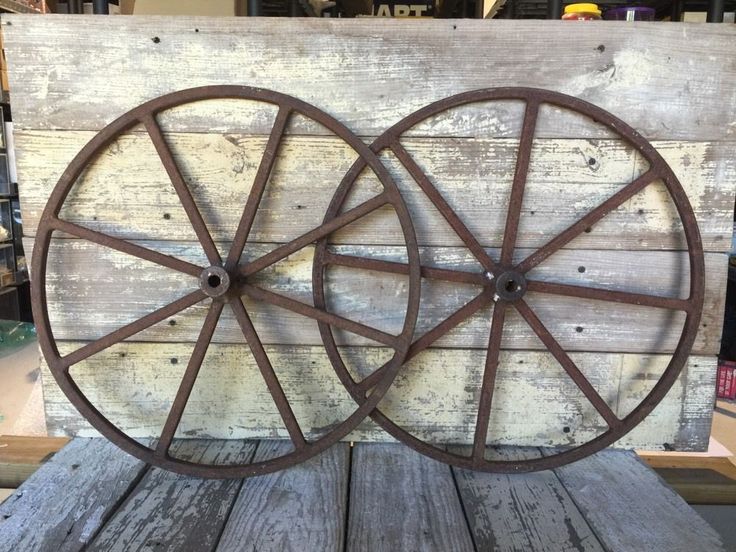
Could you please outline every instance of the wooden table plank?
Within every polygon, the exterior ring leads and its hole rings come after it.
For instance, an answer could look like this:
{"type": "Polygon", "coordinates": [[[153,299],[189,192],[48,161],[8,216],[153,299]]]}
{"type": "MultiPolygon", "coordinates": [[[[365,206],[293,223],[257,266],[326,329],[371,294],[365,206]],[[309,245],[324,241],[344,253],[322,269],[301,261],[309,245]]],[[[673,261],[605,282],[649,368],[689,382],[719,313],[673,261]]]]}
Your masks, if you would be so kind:
{"type": "Polygon", "coordinates": [[[351,552],[366,551],[446,551],[461,552],[475,550],[461,505],[450,467],[423,456],[400,444],[375,444],[357,443],[353,449],[348,530],[346,550],[351,552]]]}
{"type": "Polygon", "coordinates": [[[72,441],[43,466],[0,506],[0,551],[66,552],[81,550],[93,536],[145,471],[145,464],[122,452],[111,443],[103,439],[87,439],[79,438],[72,441]]]}
{"type": "MultiPolygon", "coordinates": [[[[228,513],[241,485],[240,480],[209,480],[185,476],[155,468],[147,473],[122,506],[105,526],[87,550],[109,552],[143,550],[170,551],[189,550],[206,551],[214,549],[228,513]]],[[[249,462],[253,456],[256,446],[255,442],[236,440],[229,441],[213,440],[184,440],[175,443],[172,449],[176,457],[196,462],[224,464],[249,462]]]]}
{"type": "Polygon", "coordinates": [[[609,450],[554,470],[604,546],[612,552],[627,551],[708,552],[724,551],[723,543],[717,533],[679,496],[653,471],[646,466],[633,452],[609,450]]]}
{"type": "MultiPolygon", "coordinates": [[[[251,551],[256,550],[260,552],[296,550],[342,551],[347,501],[349,462],[349,447],[347,443],[339,443],[322,454],[302,464],[283,471],[245,480],[220,539],[217,552],[251,551]]],[[[260,441],[254,460],[259,461],[288,452],[291,448],[289,441],[260,441]]]]}
{"type": "MultiPolygon", "coordinates": [[[[564,550],[569,551],[605,551],[599,541],[557,477],[552,471],[510,475],[479,472],[453,468],[466,515],[478,550],[491,550],[500,552],[564,550]]],[[[510,460],[538,457],[541,453],[535,448],[489,447],[486,455],[489,459],[510,460]]],[[[458,447],[453,450],[469,456],[470,447],[458,447]]]]}

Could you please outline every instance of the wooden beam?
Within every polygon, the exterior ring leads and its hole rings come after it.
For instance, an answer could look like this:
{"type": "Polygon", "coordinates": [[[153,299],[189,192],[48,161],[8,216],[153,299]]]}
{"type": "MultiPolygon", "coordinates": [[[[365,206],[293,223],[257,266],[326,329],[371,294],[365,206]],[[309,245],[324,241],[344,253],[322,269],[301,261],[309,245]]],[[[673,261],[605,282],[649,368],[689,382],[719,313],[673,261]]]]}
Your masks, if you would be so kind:
{"type": "Polygon", "coordinates": [[[70,439],[63,437],[32,437],[0,435],[0,487],[17,487],[21,484],[42,465],[54,456],[70,439]]]}

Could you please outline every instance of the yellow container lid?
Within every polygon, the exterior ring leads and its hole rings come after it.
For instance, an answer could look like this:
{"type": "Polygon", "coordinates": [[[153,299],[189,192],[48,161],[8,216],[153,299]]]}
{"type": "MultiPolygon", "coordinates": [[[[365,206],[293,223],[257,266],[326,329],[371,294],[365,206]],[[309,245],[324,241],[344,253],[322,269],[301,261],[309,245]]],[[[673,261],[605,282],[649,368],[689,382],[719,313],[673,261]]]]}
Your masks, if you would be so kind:
{"type": "Polygon", "coordinates": [[[577,13],[581,12],[586,13],[592,13],[598,15],[602,13],[597,4],[591,3],[576,3],[567,5],[564,9],[564,14],[571,13],[577,13]]]}

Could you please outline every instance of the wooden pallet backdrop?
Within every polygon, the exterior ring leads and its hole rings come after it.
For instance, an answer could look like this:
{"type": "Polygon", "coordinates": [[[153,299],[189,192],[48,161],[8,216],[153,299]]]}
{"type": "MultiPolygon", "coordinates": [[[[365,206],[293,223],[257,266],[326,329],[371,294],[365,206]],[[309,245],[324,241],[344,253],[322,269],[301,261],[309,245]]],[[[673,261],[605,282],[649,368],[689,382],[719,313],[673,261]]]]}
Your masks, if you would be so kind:
{"type": "MultiPolygon", "coordinates": [[[[719,349],[736,174],[733,157],[736,134],[736,32],[730,26],[506,21],[287,20],[119,17],[10,16],[1,20],[10,74],[24,227],[29,257],[38,220],[50,192],[74,154],[106,124],[138,104],[168,92],[209,84],[246,84],[292,94],[330,113],[368,142],[403,117],[426,104],[458,92],[496,86],[534,86],[567,93],[592,102],[628,122],[656,146],[681,180],[698,219],[706,253],[707,284],[703,320],[690,360],[671,392],[651,416],[620,443],[625,446],[695,450],[707,446],[714,393],[715,355],[719,349]]],[[[505,102],[457,109],[414,128],[402,142],[493,255],[500,245],[521,120],[521,105],[505,102]]],[[[579,117],[544,106],[536,136],[518,240],[521,259],[642,172],[641,159],[616,136],[579,117]]],[[[682,318],[672,312],[528,294],[530,304],[619,416],[628,413],[654,385],[679,337],[682,318]]],[[[675,212],[662,188],[653,184],[535,270],[539,278],[644,293],[687,293],[687,259],[675,212]]],[[[111,145],[82,177],[61,213],[66,219],[197,262],[203,254],[147,135],[139,127],[111,145]]],[[[195,282],[96,245],[62,236],[51,247],[48,282],[51,321],[63,353],[109,332],[192,289],[195,282]]],[[[175,109],[159,119],[215,240],[225,248],[238,220],[271,127],[273,108],[220,100],[175,109]]],[[[203,318],[204,306],[198,306],[78,365],[71,372],[101,410],[133,437],[158,436],[203,318]]],[[[602,421],[524,323],[512,314],[506,325],[489,441],[507,444],[562,445],[588,440],[605,429],[602,421]]],[[[380,406],[421,438],[450,442],[471,442],[489,324],[486,310],[408,364],[380,406]]],[[[291,123],[245,256],[262,253],[318,224],[339,180],[356,157],[347,146],[319,126],[296,116],[291,123]]],[[[287,436],[234,321],[226,310],[181,423],[181,435],[225,438],[287,436]]],[[[291,313],[253,305],[253,317],[306,435],[322,432],[351,412],[354,406],[334,375],[321,346],[316,324],[291,313]]],[[[341,314],[389,331],[401,327],[407,283],[405,277],[344,271],[330,280],[331,306],[341,314]]],[[[383,156],[412,210],[425,264],[469,268],[472,258],[394,158],[383,156]]],[[[394,213],[386,209],[343,231],[333,240],[345,251],[392,260],[406,257],[394,213]]],[[[307,302],[311,296],[311,251],[305,250],[274,266],[262,283],[307,302]]],[[[475,295],[461,286],[425,283],[417,331],[421,333],[475,295]]],[[[94,434],[44,371],[47,423],[52,434],[94,434]]],[[[387,353],[361,337],[344,334],[339,342],[358,370],[377,366],[387,353]]],[[[370,440],[387,439],[376,426],[365,422],[352,438],[370,440]]],[[[360,190],[376,188],[375,178],[364,174],[360,190]]]]}

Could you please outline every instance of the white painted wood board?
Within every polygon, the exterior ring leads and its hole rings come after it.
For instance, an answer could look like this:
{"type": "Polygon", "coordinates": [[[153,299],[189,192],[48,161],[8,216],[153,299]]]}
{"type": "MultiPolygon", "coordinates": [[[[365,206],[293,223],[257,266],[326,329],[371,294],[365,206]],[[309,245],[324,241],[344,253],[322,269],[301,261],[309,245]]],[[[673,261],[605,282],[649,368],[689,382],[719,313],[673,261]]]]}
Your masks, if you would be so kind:
{"type": "MultiPolygon", "coordinates": [[[[665,25],[600,23],[571,32],[568,22],[453,20],[406,21],[394,20],[280,20],[235,18],[157,17],[128,17],[113,22],[90,18],[82,24],[71,17],[51,16],[31,21],[32,16],[4,16],[4,39],[18,128],[97,130],[131,107],[170,91],[202,85],[240,83],[291,93],[329,112],[360,134],[373,137],[418,108],[455,93],[486,87],[529,86],[550,89],[584,98],[628,121],[648,138],[699,140],[732,138],[736,132],[736,68],[730,56],[736,47],[736,30],[727,25],[710,28],[696,24],[665,25]],[[40,37],[54,36],[54,51],[39,51],[40,37]]],[[[451,123],[452,131],[464,136],[476,131],[507,133],[519,128],[505,116],[458,116],[451,123]]],[[[193,127],[213,129],[224,120],[194,113],[182,113],[172,120],[170,128],[193,127]]],[[[578,135],[579,127],[551,124],[546,133],[578,135]]]]}
{"type": "MultiPolygon", "coordinates": [[[[667,398],[645,423],[619,444],[626,446],[700,448],[706,445],[724,298],[725,252],[729,248],[736,167],[733,161],[736,120],[736,69],[731,59],[736,33],[725,26],[626,26],[606,24],[571,35],[565,22],[427,21],[420,26],[398,21],[273,21],[252,19],[128,18],[123,21],[85,20],[83,33],[74,17],[2,18],[14,100],[21,193],[29,251],[44,201],[74,154],[106,123],[143,101],[173,90],[204,84],[250,84],[294,94],[335,116],[367,141],[415,109],[453,93],[490,86],[536,86],[576,95],[621,117],[654,143],[680,179],[697,216],[706,252],[706,307],[691,361],[667,398]],[[32,46],[49,32],[56,37],[54,52],[32,46]],[[464,54],[468,49],[485,52],[480,61],[464,54]]],[[[520,103],[502,102],[458,109],[412,129],[402,142],[492,255],[500,244],[519,131],[520,103]]],[[[528,254],[645,170],[640,158],[611,133],[570,114],[544,107],[535,142],[518,243],[528,254]]],[[[684,245],[674,210],[660,185],[653,183],[536,270],[539,277],[628,291],[678,295],[688,289],[684,245]]],[[[273,119],[273,109],[222,101],[176,109],[159,119],[213,236],[226,247],[247,196],[273,119]]],[[[189,226],[146,135],[137,129],[108,147],[71,193],[62,217],[200,263],[189,226]]],[[[633,408],[657,378],[677,340],[681,318],[657,312],[587,304],[558,298],[534,304],[562,344],[576,356],[617,412],[633,408]]],[[[71,238],[54,239],[49,286],[53,327],[63,347],[77,347],[158,306],[191,285],[71,238]],[[89,285],[88,274],[99,276],[99,287],[89,285]]],[[[156,417],[164,414],[202,317],[196,306],[176,318],[176,328],[164,323],[76,368],[80,381],[128,432],[157,436],[156,417]]],[[[511,424],[488,437],[492,443],[531,445],[569,444],[595,436],[599,422],[522,322],[511,317],[504,345],[509,363],[491,421],[511,424]],[[518,414],[517,406],[542,409],[539,421],[518,414]]],[[[487,330],[487,313],[470,321],[408,366],[380,407],[393,411],[412,431],[434,441],[467,442],[472,427],[487,330]]],[[[283,243],[318,224],[335,188],[356,155],[323,129],[298,116],[290,123],[246,257],[283,243]]],[[[186,436],[282,436],[282,430],[264,387],[244,386],[236,367],[253,362],[239,348],[240,335],[226,314],[213,344],[211,370],[200,382],[202,397],[181,424],[186,436]],[[248,396],[250,411],[218,413],[207,404],[221,404],[224,395],[239,403],[248,396]]],[[[318,434],[353,407],[325,360],[315,328],[292,315],[254,307],[256,322],[294,394],[330,390],[332,397],[298,403],[308,432],[318,434]]],[[[424,263],[475,271],[467,253],[395,159],[382,156],[412,211],[424,263]]],[[[389,307],[406,293],[405,278],[384,275],[376,280],[347,273],[330,284],[335,309],[371,324],[399,327],[402,315],[389,307]]],[[[333,238],[346,249],[386,259],[406,258],[393,212],[386,208],[333,238]]],[[[264,285],[309,300],[310,250],[292,256],[263,278],[264,285]]],[[[464,290],[426,284],[419,333],[472,297],[464,290]]],[[[45,374],[49,426],[57,433],[89,432],[45,374]]],[[[375,367],[385,353],[363,339],[340,335],[355,358],[375,367]]],[[[352,203],[379,190],[374,177],[363,176],[352,203]]],[[[385,439],[368,423],[351,438],[385,439]]]]}
{"type": "MultiPolygon", "coordinates": [[[[548,352],[503,352],[488,436],[489,444],[561,446],[585,442],[606,430],[605,424],[548,352]]],[[[73,368],[71,374],[101,411],[130,435],[159,435],[192,346],[187,344],[133,342],[117,346],[73,368]]],[[[484,358],[482,350],[431,349],[407,364],[378,408],[417,436],[435,443],[472,443],[484,358]]],[[[179,427],[179,437],[240,438],[288,438],[288,434],[245,345],[212,344],[179,427]]],[[[621,447],[688,450],[707,447],[711,415],[704,405],[713,403],[715,390],[709,383],[716,364],[714,356],[693,356],[668,395],[647,419],[619,443],[621,447]]],[[[310,438],[316,438],[350,414],[356,406],[338,380],[322,348],[273,346],[266,348],[302,428],[310,438]]],[[[572,357],[616,414],[625,415],[652,389],[669,360],[669,356],[601,353],[571,353],[572,357]]],[[[50,432],[61,435],[98,435],[66,400],[44,365],[45,397],[50,432]]],[[[350,367],[375,369],[387,356],[381,348],[342,348],[350,367]]],[[[371,422],[365,422],[347,440],[387,441],[392,439],[371,422]]],[[[76,349],[78,343],[63,344],[76,349]]]]}

